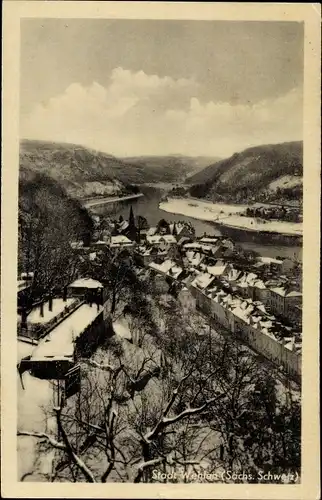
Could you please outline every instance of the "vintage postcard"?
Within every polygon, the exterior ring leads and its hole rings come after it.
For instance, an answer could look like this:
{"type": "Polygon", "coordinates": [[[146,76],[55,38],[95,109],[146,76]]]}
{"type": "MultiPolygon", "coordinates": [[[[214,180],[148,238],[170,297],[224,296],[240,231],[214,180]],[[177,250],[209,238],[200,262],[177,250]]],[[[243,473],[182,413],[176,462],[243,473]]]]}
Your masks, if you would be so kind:
{"type": "Polygon", "coordinates": [[[3,82],[1,328],[2,497],[7,498],[100,498],[319,499],[318,354],[319,341],[320,185],[320,4],[243,3],[5,1],[3,21],[3,82]]]}

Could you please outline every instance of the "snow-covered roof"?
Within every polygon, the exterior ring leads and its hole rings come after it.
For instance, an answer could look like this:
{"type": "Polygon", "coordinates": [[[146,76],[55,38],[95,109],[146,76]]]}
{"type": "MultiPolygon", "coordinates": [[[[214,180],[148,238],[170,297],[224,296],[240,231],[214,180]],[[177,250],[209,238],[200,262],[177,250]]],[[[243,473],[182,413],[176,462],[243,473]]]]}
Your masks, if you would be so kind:
{"type": "Polygon", "coordinates": [[[267,288],[263,280],[258,280],[256,281],[255,281],[254,285],[259,289],[267,289],[267,288]]]}
{"type": "Polygon", "coordinates": [[[230,281],[235,281],[240,277],[241,273],[242,272],[234,268],[231,268],[229,271],[227,279],[230,281]]]}
{"type": "Polygon", "coordinates": [[[176,279],[177,279],[182,272],[184,270],[179,266],[175,265],[170,269],[168,274],[176,279]]]}
{"type": "Polygon", "coordinates": [[[78,279],[69,285],[69,287],[76,288],[91,288],[89,289],[103,288],[103,285],[98,281],[91,278],[81,278],[79,279],[78,279]]]}
{"type": "Polygon", "coordinates": [[[193,258],[189,259],[190,263],[194,266],[196,266],[200,265],[203,259],[203,257],[200,253],[196,252],[192,257],[193,258]]]}
{"type": "Polygon", "coordinates": [[[147,240],[150,244],[159,243],[164,243],[162,242],[171,243],[176,243],[176,240],[174,236],[172,235],[167,234],[163,235],[158,235],[148,236],[147,234],[147,240]]]}
{"type": "Polygon", "coordinates": [[[208,237],[203,237],[199,240],[200,242],[205,243],[216,244],[218,241],[218,237],[212,237],[206,236],[208,237]]]}
{"type": "Polygon", "coordinates": [[[155,234],[157,230],[157,228],[155,227],[150,227],[147,232],[147,236],[151,236],[155,235],[155,234]]]}
{"type": "Polygon", "coordinates": [[[182,236],[178,241],[178,245],[183,245],[184,242],[186,242],[190,241],[190,238],[182,236]]]}
{"type": "Polygon", "coordinates": [[[202,245],[198,243],[194,242],[190,242],[192,243],[187,243],[183,245],[184,249],[198,249],[202,247],[202,245]]]}
{"type": "Polygon", "coordinates": [[[214,278],[211,274],[205,273],[200,273],[194,280],[191,284],[193,286],[198,288],[203,289],[207,288],[214,279],[214,278]]]}
{"type": "Polygon", "coordinates": [[[176,243],[176,238],[171,234],[172,235],[166,234],[161,237],[167,242],[170,243],[176,243]]]}
{"type": "Polygon", "coordinates": [[[165,274],[167,274],[172,277],[177,278],[182,271],[181,267],[177,266],[175,262],[169,259],[168,259],[163,262],[164,263],[158,264],[154,262],[153,262],[149,264],[149,267],[165,274]]]}
{"type": "Polygon", "coordinates": [[[225,271],[227,267],[227,264],[220,260],[218,261],[217,261],[215,265],[212,266],[208,266],[207,269],[208,273],[212,274],[214,276],[221,276],[225,271]]]}
{"type": "Polygon", "coordinates": [[[118,245],[123,245],[127,244],[129,245],[134,243],[128,238],[124,235],[117,235],[111,237],[111,246],[118,245]]]}
{"type": "Polygon", "coordinates": [[[109,243],[107,241],[101,240],[97,240],[99,241],[95,242],[95,245],[103,246],[107,246],[109,243]]]}
{"type": "Polygon", "coordinates": [[[286,296],[286,291],[284,287],[272,287],[271,290],[272,292],[284,297],[286,296]]]}
{"type": "Polygon", "coordinates": [[[287,297],[301,297],[302,295],[302,293],[298,291],[294,291],[296,290],[289,292],[287,295],[287,297]]]}
{"type": "Polygon", "coordinates": [[[129,226],[129,222],[127,220],[123,220],[121,223],[119,223],[118,227],[120,228],[118,229],[122,231],[128,228],[129,226]]]}

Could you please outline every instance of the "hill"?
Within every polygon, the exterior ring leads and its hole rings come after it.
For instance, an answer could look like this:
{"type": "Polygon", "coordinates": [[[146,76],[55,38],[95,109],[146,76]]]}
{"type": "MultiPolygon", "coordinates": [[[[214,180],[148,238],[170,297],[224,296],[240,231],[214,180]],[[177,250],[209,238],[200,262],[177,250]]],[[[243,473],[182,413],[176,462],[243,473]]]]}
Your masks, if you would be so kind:
{"type": "Polygon", "coordinates": [[[187,177],[194,174],[215,161],[219,161],[219,158],[199,156],[195,157],[180,155],[167,155],[165,156],[146,156],[128,157],[122,158],[123,162],[137,168],[136,173],[137,176],[135,181],[130,181],[138,184],[147,183],[158,183],[162,182],[167,183],[184,183],[187,177]]]}
{"type": "Polygon", "coordinates": [[[24,139],[20,144],[20,167],[34,172],[43,173],[53,178],[61,184],[71,196],[79,199],[104,195],[120,195],[130,193],[132,185],[161,182],[179,182],[185,179],[187,175],[193,173],[211,162],[213,158],[205,158],[201,157],[193,158],[181,156],[147,157],[120,158],[88,148],[74,144],[29,140],[24,139]]]}
{"type": "Polygon", "coordinates": [[[193,185],[189,189],[191,196],[210,199],[214,201],[240,202],[261,201],[281,202],[286,201],[295,202],[302,198],[303,154],[303,142],[290,142],[280,144],[259,146],[247,149],[240,153],[236,153],[229,158],[222,160],[210,165],[201,171],[187,179],[186,182],[193,185]]]}
{"type": "Polygon", "coordinates": [[[122,179],[126,180],[126,175],[120,175],[123,173],[125,166],[120,160],[110,155],[98,152],[94,150],[73,144],[28,140],[23,140],[20,144],[20,168],[24,168],[29,170],[47,175],[53,178],[61,184],[71,196],[78,198],[89,197],[97,195],[117,195],[127,191],[122,179]]]}

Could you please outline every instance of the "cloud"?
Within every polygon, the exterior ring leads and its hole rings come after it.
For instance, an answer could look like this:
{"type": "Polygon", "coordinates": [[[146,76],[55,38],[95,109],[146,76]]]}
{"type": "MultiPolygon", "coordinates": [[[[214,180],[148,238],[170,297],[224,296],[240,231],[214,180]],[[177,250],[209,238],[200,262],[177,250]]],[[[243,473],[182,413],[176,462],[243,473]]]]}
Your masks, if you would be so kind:
{"type": "Polygon", "coordinates": [[[142,71],[134,72],[119,67],[114,69],[106,86],[93,82],[88,88],[74,82],[63,93],[36,107],[21,120],[21,137],[78,143],[121,156],[140,154],[158,154],[179,153],[195,155],[207,155],[226,156],[252,145],[302,139],[302,102],[303,98],[301,89],[294,89],[277,98],[261,101],[251,105],[237,104],[227,102],[203,101],[202,84],[190,79],[174,79],[168,76],[148,75],[142,71]]]}

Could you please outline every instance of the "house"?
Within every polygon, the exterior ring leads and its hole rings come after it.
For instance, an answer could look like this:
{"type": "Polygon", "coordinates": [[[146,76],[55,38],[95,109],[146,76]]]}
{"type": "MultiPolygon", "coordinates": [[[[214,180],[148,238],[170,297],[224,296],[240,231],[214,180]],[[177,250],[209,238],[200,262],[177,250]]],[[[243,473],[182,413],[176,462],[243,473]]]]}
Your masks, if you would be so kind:
{"type": "Polygon", "coordinates": [[[107,229],[103,229],[105,230],[102,230],[100,236],[100,240],[107,242],[110,242],[111,235],[111,231],[107,229]]]}
{"type": "Polygon", "coordinates": [[[289,315],[293,315],[292,311],[295,305],[301,306],[302,302],[302,293],[298,291],[294,290],[289,290],[287,287],[281,286],[270,288],[270,298],[269,305],[272,312],[288,319],[289,315]]]}
{"type": "Polygon", "coordinates": [[[152,262],[155,261],[161,262],[167,258],[168,256],[168,251],[166,250],[162,250],[156,247],[148,247],[144,245],[141,245],[141,246],[137,248],[135,254],[137,258],[137,261],[140,265],[147,266],[152,262]]]}
{"type": "Polygon", "coordinates": [[[129,248],[134,248],[135,245],[136,244],[124,235],[117,235],[115,236],[111,236],[110,242],[109,245],[111,249],[129,248]]]}
{"type": "Polygon", "coordinates": [[[180,222],[172,223],[169,226],[170,230],[170,234],[175,236],[176,240],[179,241],[182,237],[190,238],[194,237],[194,230],[193,226],[184,222],[178,221],[180,222]]]}
{"type": "Polygon", "coordinates": [[[253,273],[244,273],[236,283],[236,286],[238,291],[241,295],[242,296],[246,298],[249,297],[253,297],[253,289],[254,283],[257,278],[257,275],[253,273]]]}
{"type": "Polygon", "coordinates": [[[289,258],[286,258],[281,261],[281,273],[283,274],[287,274],[291,272],[296,266],[297,265],[295,261],[289,258]]]}
{"type": "Polygon", "coordinates": [[[183,247],[186,243],[188,243],[192,241],[192,238],[186,237],[180,237],[180,238],[177,242],[179,247],[183,247]]]}
{"type": "Polygon", "coordinates": [[[33,272],[25,273],[27,272],[22,272],[18,278],[17,287],[17,294],[18,304],[19,306],[23,302],[31,288],[33,281],[34,277],[34,273],[33,272]]]}
{"type": "Polygon", "coordinates": [[[207,271],[209,274],[218,278],[228,276],[229,272],[232,268],[233,267],[229,264],[228,264],[222,260],[217,260],[213,265],[209,266],[207,266],[207,271]]]}
{"type": "Polygon", "coordinates": [[[147,228],[143,229],[140,229],[139,233],[140,243],[145,243],[146,241],[147,236],[149,229],[147,228]]]}
{"type": "Polygon", "coordinates": [[[177,241],[175,237],[173,235],[165,234],[163,235],[150,235],[152,236],[147,235],[146,240],[148,245],[157,247],[161,250],[166,250],[170,248],[170,246],[177,245],[177,241]]]}
{"type": "Polygon", "coordinates": [[[98,281],[91,278],[81,278],[76,280],[69,285],[68,284],[67,291],[69,296],[75,296],[80,297],[78,296],[84,297],[85,295],[88,291],[96,291],[100,289],[103,289],[103,284],[98,281]]]}
{"type": "Polygon", "coordinates": [[[181,267],[176,264],[176,262],[170,259],[166,259],[163,263],[159,264],[155,262],[150,262],[152,263],[148,266],[152,269],[171,278],[175,279],[179,279],[178,278],[183,271],[181,267]]]}
{"type": "Polygon", "coordinates": [[[147,238],[149,236],[152,236],[156,234],[157,232],[157,227],[151,227],[147,230],[146,234],[147,238]]]}
{"type": "Polygon", "coordinates": [[[289,304],[287,313],[289,321],[291,322],[299,325],[300,327],[302,323],[302,309],[301,305],[297,304],[289,304]]]}
{"type": "Polygon", "coordinates": [[[191,266],[196,267],[200,266],[204,259],[205,259],[204,255],[201,254],[200,251],[188,250],[186,253],[186,257],[188,261],[191,266]]]}
{"type": "Polygon", "coordinates": [[[219,241],[219,238],[215,236],[207,236],[205,235],[199,239],[199,242],[202,244],[217,246],[219,241]]]}
{"type": "Polygon", "coordinates": [[[235,249],[235,243],[231,238],[225,237],[220,239],[223,246],[232,251],[236,250],[235,249]]]}
{"type": "Polygon", "coordinates": [[[216,258],[220,258],[224,256],[225,252],[227,252],[228,249],[225,247],[219,242],[211,248],[211,252],[213,257],[216,258]]]}
{"type": "Polygon", "coordinates": [[[231,285],[235,285],[239,279],[243,276],[243,272],[231,266],[228,271],[227,276],[226,274],[226,279],[229,283],[231,285]]]}
{"type": "Polygon", "coordinates": [[[127,220],[123,220],[117,224],[117,229],[120,234],[123,234],[128,230],[129,226],[129,222],[127,220]]]}
{"type": "Polygon", "coordinates": [[[92,218],[94,227],[95,229],[99,228],[100,222],[100,216],[96,214],[92,214],[92,218]]]}
{"type": "Polygon", "coordinates": [[[266,285],[263,280],[259,279],[258,279],[254,281],[253,288],[253,299],[261,302],[266,306],[270,304],[270,290],[266,285]]]}

